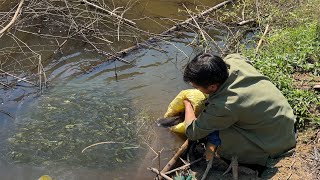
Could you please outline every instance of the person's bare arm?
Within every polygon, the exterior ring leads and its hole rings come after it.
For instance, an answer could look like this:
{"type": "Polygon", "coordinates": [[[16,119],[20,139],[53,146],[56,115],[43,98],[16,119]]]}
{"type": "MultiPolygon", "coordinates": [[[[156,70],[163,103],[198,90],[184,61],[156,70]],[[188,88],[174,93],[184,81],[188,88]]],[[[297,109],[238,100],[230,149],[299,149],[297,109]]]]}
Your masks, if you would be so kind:
{"type": "Polygon", "coordinates": [[[192,122],[192,121],[196,119],[196,117],[194,111],[194,110],[191,104],[188,100],[184,100],[183,102],[185,107],[185,118],[184,122],[186,127],[190,125],[192,122]]]}

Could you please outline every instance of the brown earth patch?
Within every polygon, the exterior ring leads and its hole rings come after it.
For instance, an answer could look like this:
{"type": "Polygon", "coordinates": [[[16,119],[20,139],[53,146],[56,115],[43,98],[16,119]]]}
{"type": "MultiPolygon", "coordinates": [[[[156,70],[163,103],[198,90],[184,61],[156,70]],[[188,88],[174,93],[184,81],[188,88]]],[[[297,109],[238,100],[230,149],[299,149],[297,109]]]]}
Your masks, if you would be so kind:
{"type": "Polygon", "coordinates": [[[312,90],[314,86],[320,84],[320,77],[318,76],[313,75],[308,73],[296,73],[292,75],[293,79],[294,79],[293,86],[298,89],[311,90],[312,90]]]}

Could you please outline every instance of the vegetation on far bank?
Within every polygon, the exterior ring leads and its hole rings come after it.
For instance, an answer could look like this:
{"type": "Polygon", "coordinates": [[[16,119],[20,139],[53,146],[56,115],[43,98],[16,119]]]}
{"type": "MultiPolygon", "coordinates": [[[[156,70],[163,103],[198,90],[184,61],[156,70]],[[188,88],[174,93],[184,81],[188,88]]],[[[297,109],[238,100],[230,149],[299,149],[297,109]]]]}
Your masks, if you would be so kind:
{"type": "Polygon", "coordinates": [[[251,0],[245,0],[240,3],[234,5],[235,12],[233,14],[227,13],[223,14],[234,20],[241,16],[247,19],[256,19],[262,32],[242,45],[240,52],[250,59],[255,67],[262,73],[270,78],[273,83],[281,90],[288,100],[297,116],[297,126],[301,127],[315,123],[320,126],[320,98],[319,93],[312,88],[316,84],[320,84],[320,25],[320,11],[318,7],[320,6],[320,0],[306,0],[297,2],[292,0],[286,1],[274,1],[258,2],[251,0]],[[256,44],[261,37],[263,40],[263,44],[257,52],[256,47],[249,44],[256,44]],[[271,26],[265,37],[263,34],[267,25],[271,26]]]}
{"type": "Polygon", "coordinates": [[[265,46],[255,55],[255,48],[244,49],[243,53],[251,59],[253,60],[254,65],[259,71],[268,76],[271,80],[282,92],[286,97],[297,115],[298,125],[301,126],[305,125],[305,121],[320,123],[319,113],[317,108],[320,104],[319,101],[320,99],[318,94],[312,88],[313,85],[312,80],[316,80],[320,73],[319,71],[320,67],[319,59],[320,49],[320,41],[316,41],[316,34],[317,24],[313,22],[297,27],[280,29],[276,31],[271,32],[269,36],[265,38],[265,46]],[[306,79],[302,79],[302,81],[307,80],[306,78],[311,77],[311,81],[304,90],[295,79],[295,75],[302,75],[306,79]]]}

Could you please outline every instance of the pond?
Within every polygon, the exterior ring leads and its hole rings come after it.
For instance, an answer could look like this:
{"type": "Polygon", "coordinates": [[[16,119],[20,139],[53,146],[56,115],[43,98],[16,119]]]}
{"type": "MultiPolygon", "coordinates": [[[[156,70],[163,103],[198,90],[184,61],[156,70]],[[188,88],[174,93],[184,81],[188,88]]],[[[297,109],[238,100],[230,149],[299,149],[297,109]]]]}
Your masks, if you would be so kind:
{"type": "MultiPolygon", "coordinates": [[[[179,38],[173,38],[168,42],[158,42],[155,49],[142,48],[129,54],[124,58],[132,64],[127,64],[120,62],[104,62],[103,58],[95,53],[74,47],[72,52],[53,59],[45,68],[50,81],[49,87],[40,95],[38,91],[28,86],[19,86],[10,90],[1,90],[2,106],[14,115],[14,119],[1,113],[0,126],[0,179],[36,179],[42,175],[47,174],[57,179],[150,179],[155,176],[146,170],[149,166],[157,167],[158,163],[152,150],[159,151],[163,148],[161,156],[161,166],[163,167],[183,141],[183,137],[156,126],[154,121],[163,115],[170,101],[182,90],[191,87],[183,82],[182,74],[185,64],[201,50],[187,45],[194,39],[194,33],[183,33],[179,38]],[[88,147],[99,142],[103,143],[88,147]]],[[[160,16],[173,18],[178,16],[176,12],[183,2],[179,1],[165,1],[148,0],[140,1],[133,12],[143,9],[147,15],[151,17],[160,16]]],[[[204,1],[184,1],[184,3],[209,5],[214,2],[204,1]]],[[[223,37],[216,35],[217,42],[223,43],[223,37]]],[[[156,30],[160,32],[164,30],[160,28],[156,30]]],[[[148,23],[140,25],[147,27],[148,23]]]]}

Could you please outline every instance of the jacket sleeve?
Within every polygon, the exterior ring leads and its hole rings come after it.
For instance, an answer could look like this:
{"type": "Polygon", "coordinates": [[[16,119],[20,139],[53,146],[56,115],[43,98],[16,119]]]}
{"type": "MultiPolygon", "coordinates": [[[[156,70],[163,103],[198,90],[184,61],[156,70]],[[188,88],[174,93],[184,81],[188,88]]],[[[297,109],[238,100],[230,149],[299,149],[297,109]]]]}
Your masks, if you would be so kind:
{"type": "Polygon", "coordinates": [[[212,132],[216,130],[222,130],[227,128],[236,123],[237,119],[233,117],[232,113],[228,108],[224,106],[220,106],[220,107],[214,104],[211,104],[205,108],[200,114],[197,119],[193,120],[191,124],[186,124],[186,131],[185,133],[187,137],[191,140],[197,140],[205,137],[212,132]]]}

